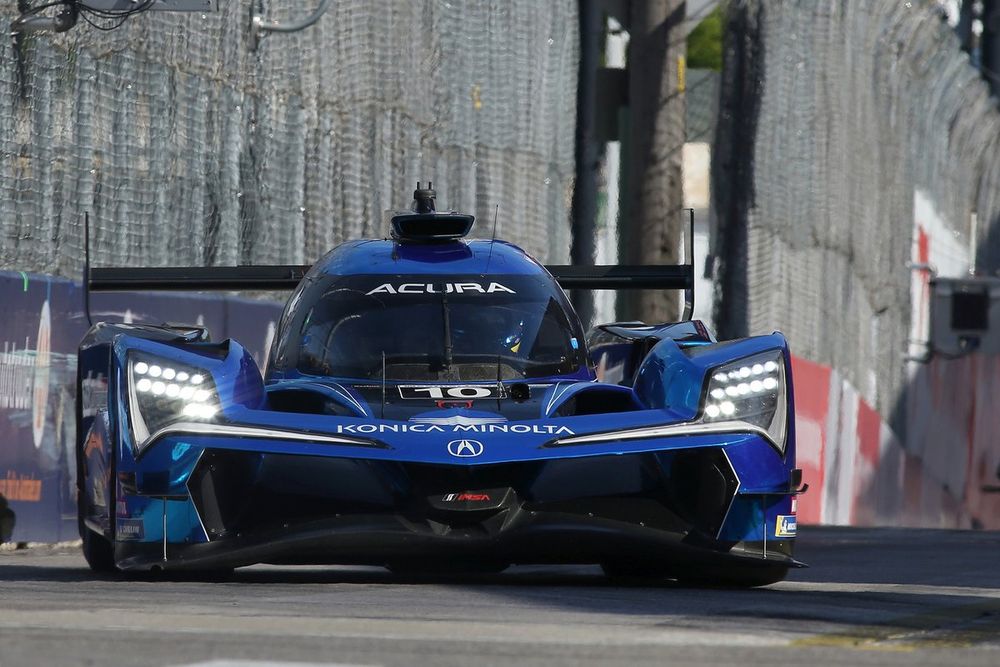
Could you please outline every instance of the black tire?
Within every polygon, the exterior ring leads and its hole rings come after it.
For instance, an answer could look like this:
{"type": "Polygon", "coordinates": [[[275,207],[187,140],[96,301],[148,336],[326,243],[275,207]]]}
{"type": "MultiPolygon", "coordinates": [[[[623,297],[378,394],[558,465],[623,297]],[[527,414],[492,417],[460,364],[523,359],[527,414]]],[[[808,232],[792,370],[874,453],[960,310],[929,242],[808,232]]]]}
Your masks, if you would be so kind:
{"type": "Polygon", "coordinates": [[[96,533],[86,526],[81,515],[78,522],[82,544],[82,549],[84,557],[92,571],[99,573],[110,573],[117,572],[114,559],[113,545],[104,536],[96,533]]]}
{"type": "Polygon", "coordinates": [[[0,494],[0,545],[9,540],[12,536],[15,523],[15,513],[8,506],[6,499],[0,494]]]}
{"type": "MultiPolygon", "coordinates": [[[[82,551],[85,559],[92,571],[104,574],[118,572],[115,564],[113,544],[104,536],[94,532],[85,524],[83,508],[86,496],[83,477],[84,459],[82,450],[83,440],[82,435],[78,432],[76,436],[76,460],[78,529],[82,543],[82,551]]],[[[82,383],[78,367],[76,410],[76,426],[79,431],[82,418],[82,383]]],[[[109,513],[111,524],[111,534],[114,535],[114,513],[115,504],[113,483],[108,490],[109,498],[109,513]]],[[[111,463],[112,471],[110,479],[115,479],[113,459],[111,463]]]]}

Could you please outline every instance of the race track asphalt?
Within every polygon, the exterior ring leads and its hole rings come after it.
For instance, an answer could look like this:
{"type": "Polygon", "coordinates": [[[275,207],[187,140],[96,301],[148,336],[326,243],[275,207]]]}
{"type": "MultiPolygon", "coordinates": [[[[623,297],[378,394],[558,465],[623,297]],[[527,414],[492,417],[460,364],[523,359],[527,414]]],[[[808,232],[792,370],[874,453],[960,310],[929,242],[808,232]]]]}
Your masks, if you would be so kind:
{"type": "Polygon", "coordinates": [[[495,576],[402,578],[377,568],[246,568],[222,582],[94,577],[74,549],[43,547],[0,552],[0,667],[27,665],[118,665],[244,667],[323,665],[743,665],[949,665],[1000,665],[1000,533],[895,529],[803,528],[797,556],[813,567],[793,572],[787,582],[756,590],[695,589],[670,584],[630,585],[607,582],[594,567],[517,567],[495,576]]]}

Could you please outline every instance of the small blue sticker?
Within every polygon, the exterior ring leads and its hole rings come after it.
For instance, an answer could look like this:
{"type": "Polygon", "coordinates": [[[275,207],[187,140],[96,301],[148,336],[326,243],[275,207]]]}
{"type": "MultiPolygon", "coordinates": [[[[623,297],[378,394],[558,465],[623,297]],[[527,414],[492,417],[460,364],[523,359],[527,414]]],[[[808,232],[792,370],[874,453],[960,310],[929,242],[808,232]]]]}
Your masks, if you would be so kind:
{"type": "Polygon", "coordinates": [[[116,540],[120,541],[135,540],[140,540],[144,539],[144,523],[142,519],[127,519],[119,518],[115,521],[116,535],[116,540]]]}
{"type": "Polygon", "coordinates": [[[572,337],[570,343],[571,341],[571,345],[574,350],[579,349],[579,345],[578,340],[574,337],[572,337]]]}
{"type": "Polygon", "coordinates": [[[797,520],[795,515],[778,515],[776,523],[775,532],[775,537],[795,537],[797,530],[797,520]]]}

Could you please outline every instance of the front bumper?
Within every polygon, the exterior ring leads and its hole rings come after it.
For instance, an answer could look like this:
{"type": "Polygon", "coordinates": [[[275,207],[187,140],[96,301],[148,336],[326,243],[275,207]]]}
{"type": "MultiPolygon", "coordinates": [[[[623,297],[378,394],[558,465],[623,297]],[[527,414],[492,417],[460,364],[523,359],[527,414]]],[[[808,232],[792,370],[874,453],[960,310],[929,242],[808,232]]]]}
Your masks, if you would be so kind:
{"type": "MultiPolygon", "coordinates": [[[[385,565],[403,561],[537,563],[601,563],[629,557],[684,568],[737,564],[767,568],[797,566],[792,556],[793,539],[774,535],[780,515],[790,513],[789,495],[741,496],[741,480],[722,446],[563,459],[559,458],[476,466],[446,465],[359,458],[341,458],[210,448],[202,450],[185,483],[186,497],[164,495],[158,504],[133,503],[148,526],[155,526],[162,511],[163,532],[148,529],[116,542],[116,560],[122,569],[204,569],[268,563],[385,565]],[[191,526],[181,531],[166,528],[186,515],[191,526]]],[[[762,451],[773,451],[762,440],[762,451]]]]}

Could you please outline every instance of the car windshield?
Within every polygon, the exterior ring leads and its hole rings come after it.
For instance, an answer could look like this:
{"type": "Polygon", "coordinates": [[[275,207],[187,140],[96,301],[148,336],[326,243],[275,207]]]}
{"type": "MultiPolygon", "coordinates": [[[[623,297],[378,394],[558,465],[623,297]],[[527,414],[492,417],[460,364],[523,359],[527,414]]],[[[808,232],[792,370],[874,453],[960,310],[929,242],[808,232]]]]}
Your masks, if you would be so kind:
{"type": "Polygon", "coordinates": [[[301,373],[346,378],[384,378],[390,380],[431,380],[435,381],[517,379],[573,373],[582,363],[579,334],[567,314],[564,296],[548,276],[403,276],[331,276],[310,290],[319,297],[312,303],[300,304],[307,311],[299,329],[298,369],[301,373]]]}

